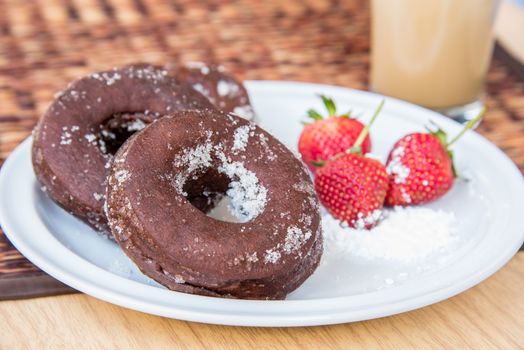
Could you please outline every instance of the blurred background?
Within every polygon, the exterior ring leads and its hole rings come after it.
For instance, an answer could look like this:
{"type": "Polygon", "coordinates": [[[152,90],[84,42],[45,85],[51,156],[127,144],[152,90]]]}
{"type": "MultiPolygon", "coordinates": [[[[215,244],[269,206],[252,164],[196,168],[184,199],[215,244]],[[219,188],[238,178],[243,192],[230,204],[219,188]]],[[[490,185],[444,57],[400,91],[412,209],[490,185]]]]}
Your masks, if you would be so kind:
{"type": "MultiPolygon", "coordinates": [[[[334,84],[360,89],[369,89],[370,47],[370,3],[366,0],[324,0],[266,1],[248,0],[238,1],[216,0],[199,1],[177,0],[0,0],[0,156],[2,160],[27,135],[56,92],[68,82],[88,72],[139,61],[158,63],[200,61],[221,63],[241,79],[282,79],[334,84]]],[[[486,101],[490,111],[479,131],[497,144],[523,169],[524,165],[521,136],[524,128],[524,70],[518,60],[524,60],[523,45],[518,44],[524,24],[524,11],[515,0],[507,0],[501,6],[496,31],[500,38],[487,74],[486,101]]]]}

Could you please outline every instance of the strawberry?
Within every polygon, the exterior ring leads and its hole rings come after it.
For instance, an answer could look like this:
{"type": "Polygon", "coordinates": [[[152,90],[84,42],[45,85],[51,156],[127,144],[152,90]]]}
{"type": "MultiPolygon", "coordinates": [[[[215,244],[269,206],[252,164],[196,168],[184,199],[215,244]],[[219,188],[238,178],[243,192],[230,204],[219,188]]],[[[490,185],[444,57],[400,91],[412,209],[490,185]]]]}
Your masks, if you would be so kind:
{"type": "Polygon", "coordinates": [[[383,105],[383,100],[375,112],[369,125],[364,128],[351,148],[340,154],[334,156],[323,166],[316,171],[315,189],[320,200],[332,216],[351,227],[361,229],[369,229],[376,225],[381,218],[383,205],[388,189],[388,177],[385,167],[377,160],[363,156],[361,145],[368,133],[369,128],[376,118],[383,105]]]}
{"type": "MultiPolygon", "coordinates": [[[[358,136],[364,128],[364,125],[356,119],[350,117],[349,113],[337,115],[336,106],[332,99],[322,95],[320,96],[328,112],[328,117],[324,118],[321,114],[312,109],[308,110],[308,115],[314,122],[306,124],[299,138],[298,148],[303,160],[314,173],[317,166],[328,160],[335,155],[345,151],[353,146],[358,136]]],[[[369,136],[366,136],[361,147],[363,154],[370,152],[371,148],[371,142],[369,136]]]]}
{"type": "Polygon", "coordinates": [[[441,197],[449,191],[453,185],[455,177],[457,176],[453,162],[453,153],[450,148],[465,132],[473,127],[485,113],[484,108],[475,119],[471,120],[455,138],[449,142],[446,133],[440,129],[436,131],[427,133],[413,133],[405,136],[396,142],[389,154],[386,166],[389,177],[389,189],[386,199],[386,205],[395,206],[417,205],[432,201],[441,197]]]}

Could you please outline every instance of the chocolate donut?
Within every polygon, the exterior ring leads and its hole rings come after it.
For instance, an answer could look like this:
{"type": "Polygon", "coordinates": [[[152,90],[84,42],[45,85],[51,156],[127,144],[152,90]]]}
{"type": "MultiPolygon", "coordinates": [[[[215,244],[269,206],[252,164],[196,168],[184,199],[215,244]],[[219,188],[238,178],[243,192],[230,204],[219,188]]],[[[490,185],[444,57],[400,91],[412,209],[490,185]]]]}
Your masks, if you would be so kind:
{"type": "Polygon", "coordinates": [[[184,65],[167,65],[166,68],[170,74],[182,81],[188,82],[195,89],[207,97],[214,106],[227,113],[232,112],[250,121],[254,121],[255,115],[249,99],[248,93],[242,83],[233,76],[225,71],[224,66],[212,64],[207,64],[200,62],[189,62],[184,65]]]}
{"type": "Polygon", "coordinates": [[[100,232],[111,234],[103,210],[106,177],[113,154],[130,135],[152,121],[168,113],[180,110],[202,108],[214,108],[207,99],[186,83],[178,82],[163,69],[147,65],[136,65],[92,74],[74,82],[64,91],[57,96],[34,129],[32,155],[33,166],[38,180],[51,199],[75,216],[81,219],[100,232]]]}
{"type": "Polygon", "coordinates": [[[179,112],[161,119],[134,135],[120,148],[115,157],[108,180],[106,213],[115,239],[142,272],[172,290],[203,295],[253,299],[282,299],[301,284],[317,268],[322,252],[322,239],[319,206],[307,169],[287,148],[264,130],[241,118],[218,111],[203,110],[179,112]],[[196,196],[217,195],[226,194],[231,202],[231,212],[242,222],[225,222],[206,215],[191,202],[196,196]]]}

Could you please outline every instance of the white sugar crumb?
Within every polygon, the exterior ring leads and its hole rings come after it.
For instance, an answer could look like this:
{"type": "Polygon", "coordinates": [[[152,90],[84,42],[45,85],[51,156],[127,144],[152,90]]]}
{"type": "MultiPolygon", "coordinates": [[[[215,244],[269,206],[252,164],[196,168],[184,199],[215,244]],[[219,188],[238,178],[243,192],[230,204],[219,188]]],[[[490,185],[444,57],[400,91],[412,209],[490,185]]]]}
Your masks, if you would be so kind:
{"type": "Polygon", "coordinates": [[[146,124],[141,120],[139,119],[137,119],[133,121],[128,123],[126,126],[128,131],[138,131],[144,128],[145,128],[146,124]]]}
{"type": "Polygon", "coordinates": [[[302,246],[312,235],[310,231],[305,231],[296,226],[292,226],[287,229],[287,231],[283,248],[283,251],[289,254],[289,253],[299,250],[302,246]]]}
{"type": "Polygon", "coordinates": [[[185,283],[185,279],[180,275],[174,275],[174,278],[173,278],[176,284],[177,283],[181,284],[185,283]]]}
{"type": "Polygon", "coordinates": [[[211,155],[212,143],[207,142],[199,145],[192,149],[186,149],[183,155],[175,160],[175,166],[183,166],[187,167],[187,172],[190,173],[200,168],[203,168],[211,166],[211,155]]]}
{"type": "Polygon", "coordinates": [[[95,193],[97,192],[93,193],[93,198],[94,196],[95,200],[99,201],[103,199],[104,199],[104,195],[103,194],[95,193]]]}
{"type": "Polygon", "coordinates": [[[232,180],[229,185],[226,195],[230,198],[231,203],[229,209],[234,216],[244,221],[248,221],[256,217],[264,210],[267,200],[267,188],[261,185],[256,175],[252,172],[246,169],[242,163],[238,162],[223,164],[218,170],[226,175],[232,180]]]}
{"type": "Polygon", "coordinates": [[[178,174],[176,177],[173,185],[177,191],[185,196],[188,194],[183,191],[183,188],[189,175],[198,170],[207,168],[211,166],[211,155],[212,145],[209,141],[191,149],[185,149],[183,155],[174,160],[174,165],[178,167],[185,167],[184,171],[178,174]]]}
{"type": "Polygon", "coordinates": [[[246,260],[249,262],[257,262],[259,260],[257,256],[257,252],[255,252],[251,254],[247,253],[246,254],[246,260]]]}
{"type": "Polygon", "coordinates": [[[121,74],[115,71],[116,72],[107,72],[95,73],[91,74],[91,78],[98,80],[105,83],[107,86],[111,86],[122,78],[121,74]]]}
{"type": "Polygon", "coordinates": [[[377,223],[379,222],[382,217],[382,211],[377,209],[365,216],[361,213],[358,213],[357,217],[358,217],[356,221],[353,223],[355,228],[360,229],[360,230],[364,229],[368,226],[373,226],[377,223]]]}
{"type": "Polygon", "coordinates": [[[66,126],[62,127],[62,132],[60,136],[60,145],[70,145],[72,142],[72,137],[74,136],[71,134],[76,132],[80,129],[79,126],[74,125],[70,127],[66,126]]]}
{"type": "Polygon", "coordinates": [[[244,151],[247,145],[247,144],[250,134],[254,128],[254,126],[250,125],[245,125],[236,129],[234,133],[234,143],[232,149],[234,152],[237,151],[244,151]]]}
{"type": "Polygon", "coordinates": [[[315,191],[312,183],[307,181],[301,181],[301,182],[294,184],[293,187],[296,191],[302,192],[307,194],[315,196],[315,191]]]}
{"type": "Polygon", "coordinates": [[[266,250],[264,257],[264,261],[266,264],[269,263],[275,264],[280,259],[281,255],[281,254],[279,251],[272,249],[268,250],[266,250]]]}
{"type": "Polygon", "coordinates": [[[249,105],[244,105],[242,106],[237,106],[233,109],[233,113],[243,118],[248,120],[252,120],[254,117],[254,113],[253,108],[249,105]]]}
{"type": "Polygon", "coordinates": [[[341,254],[348,257],[357,256],[369,259],[379,259],[392,260],[404,263],[418,261],[433,254],[449,250],[452,244],[457,241],[456,230],[456,219],[453,213],[421,207],[406,208],[398,207],[389,213],[379,225],[370,230],[361,230],[341,227],[340,223],[329,215],[322,217],[326,252],[333,254],[341,254]]]}
{"type": "Polygon", "coordinates": [[[119,183],[117,184],[121,184],[125,181],[128,180],[130,176],[129,171],[125,170],[119,170],[114,174],[116,181],[119,183]]]}
{"type": "Polygon", "coordinates": [[[92,133],[90,133],[85,135],[84,134],[84,138],[90,143],[96,140],[97,137],[92,133]]]}
{"type": "Polygon", "coordinates": [[[199,83],[196,83],[191,86],[200,93],[209,98],[209,92],[203,85],[199,83]]]}
{"type": "Polygon", "coordinates": [[[239,92],[239,88],[237,84],[223,80],[220,80],[217,84],[217,92],[219,96],[224,97],[229,96],[227,97],[232,97],[237,96],[239,92]]]}
{"type": "Polygon", "coordinates": [[[278,157],[271,149],[268,144],[269,139],[268,138],[265,134],[261,133],[259,135],[260,143],[266,150],[266,156],[268,160],[272,161],[277,159],[278,157]]]}
{"type": "Polygon", "coordinates": [[[68,145],[72,143],[71,135],[70,133],[66,131],[61,134],[60,141],[60,145],[68,145]]]}
{"type": "Polygon", "coordinates": [[[400,188],[401,194],[401,196],[403,200],[407,203],[411,203],[412,202],[412,198],[411,197],[406,191],[404,187],[402,187],[400,188]]]}
{"type": "Polygon", "coordinates": [[[191,69],[199,69],[201,73],[201,74],[205,75],[209,74],[210,70],[210,69],[206,64],[206,63],[198,61],[190,61],[185,64],[186,66],[187,67],[191,69]]]}
{"type": "Polygon", "coordinates": [[[405,148],[401,146],[396,148],[392,152],[391,158],[387,165],[386,170],[388,174],[393,175],[395,184],[401,184],[405,182],[410,173],[410,169],[402,163],[402,157],[404,154],[405,148]]]}

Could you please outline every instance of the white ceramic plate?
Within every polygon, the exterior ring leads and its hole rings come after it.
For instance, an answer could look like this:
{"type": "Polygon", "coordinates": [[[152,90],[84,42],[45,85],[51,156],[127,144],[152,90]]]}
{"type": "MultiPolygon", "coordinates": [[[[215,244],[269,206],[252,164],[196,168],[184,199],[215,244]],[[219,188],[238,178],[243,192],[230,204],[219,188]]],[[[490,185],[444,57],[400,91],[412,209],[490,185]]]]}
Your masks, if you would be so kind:
{"type": "MultiPolygon", "coordinates": [[[[234,300],[196,296],[169,291],[141,274],[114,243],[97,235],[86,226],[60,209],[38,189],[30,160],[31,139],[25,140],[12,154],[2,167],[0,175],[0,223],[12,243],[30,260],[52,276],[83,292],[115,304],[153,314],[180,319],[209,323],[250,326],[297,326],[330,324],[370,319],[412,310],[446,299],[471,287],[485,279],[499,269],[514,255],[524,238],[523,218],[524,181],[519,171],[499,149],[474,132],[470,132],[456,146],[458,169],[471,175],[471,182],[457,182],[452,192],[430,206],[452,212],[459,218],[458,235],[462,244],[444,259],[407,265],[385,261],[373,261],[351,256],[342,257],[325,254],[324,261],[314,275],[284,301],[258,301],[234,300]]],[[[296,144],[305,110],[312,106],[321,108],[316,93],[331,95],[343,110],[351,109],[367,119],[382,97],[375,94],[331,86],[289,82],[251,81],[247,86],[261,125],[293,148],[296,144]]],[[[387,98],[385,108],[373,129],[374,153],[385,155],[396,139],[409,132],[420,130],[431,118],[451,134],[457,133],[461,126],[433,112],[395,99],[387,98]]]]}

